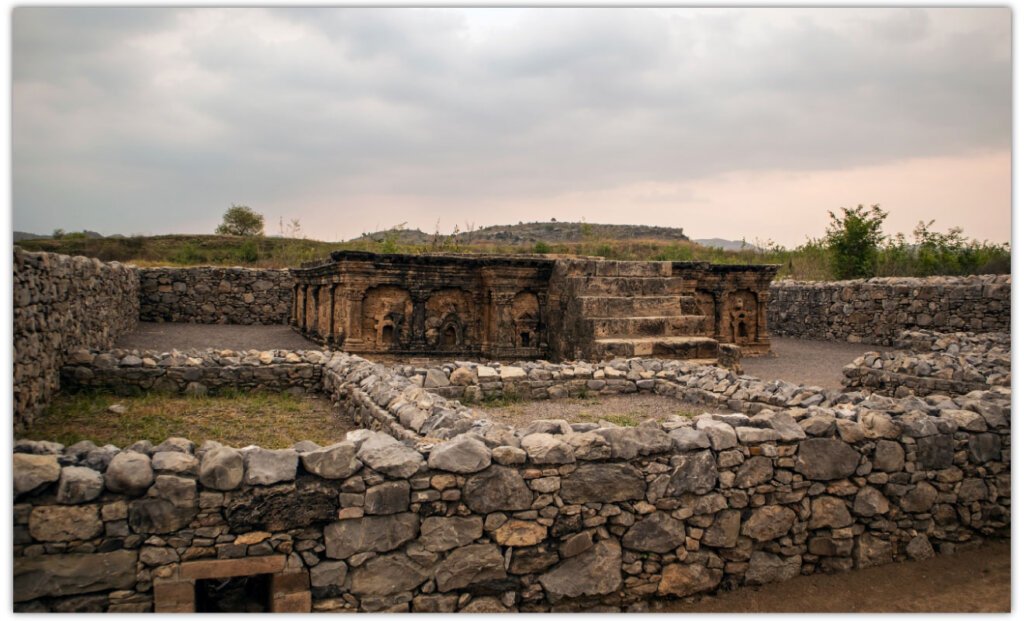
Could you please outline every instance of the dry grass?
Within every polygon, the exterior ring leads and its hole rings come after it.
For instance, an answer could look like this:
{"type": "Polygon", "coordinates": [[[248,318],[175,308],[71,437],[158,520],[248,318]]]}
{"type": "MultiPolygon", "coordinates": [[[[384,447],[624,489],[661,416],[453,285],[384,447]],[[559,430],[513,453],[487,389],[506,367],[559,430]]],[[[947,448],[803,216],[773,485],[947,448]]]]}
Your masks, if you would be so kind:
{"type": "Polygon", "coordinates": [[[574,396],[561,399],[533,401],[502,398],[491,399],[472,405],[492,420],[513,425],[522,425],[536,419],[563,419],[571,423],[607,421],[623,427],[632,427],[650,418],[663,419],[673,415],[693,416],[703,412],[669,397],[649,394],[604,396],[589,395],[584,397],[574,396]]]}
{"type": "Polygon", "coordinates": [[[301,440],[309,440],[325,445],[344,439],[345,433],[357,427],[349,418],[335,412],[325,397],[253,392],[202,397],[171,396],[152,394],[135,397],[123,397],[102,393],[59,395],[50,406],[21,437],[29,439],[57,441],[67,445],[83,440],[91,440],[98,445],[109,444],[124,447],[142,439],[158,443],[169,437],[186,437],[199,444],[207,439],[238,447],[254,444],[268,448],[286,448],[301,440]],[[107,409],[116,403],[126,407],[126,413],[116,415],[107,409]]]}

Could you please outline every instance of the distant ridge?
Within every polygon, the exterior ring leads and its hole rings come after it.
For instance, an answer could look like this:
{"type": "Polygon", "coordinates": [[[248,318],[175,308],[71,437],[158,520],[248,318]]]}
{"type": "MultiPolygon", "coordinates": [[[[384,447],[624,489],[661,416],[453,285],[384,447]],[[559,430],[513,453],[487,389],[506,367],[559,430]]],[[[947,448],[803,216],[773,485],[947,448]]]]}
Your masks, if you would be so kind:
{"type": "Polygon", "coordinates": [[[708,239],[693,239],[694,242],[703,246],[713,248],[718,248],[731,251],[746,250],[761,251],[762,249],[746,241],[728,240],[720,238],[710,238],[708,239]]]}
{"type": "MultiPolygon", "coordinates": [[[[470,230],[461,230],[455,235],[441,233],[441,237],[452,237],[461,243],[498,243],[509,244],[532,243],[582,242],[591,239],[614,240],[650,240],[685,241],[689,239],[680,228],[640,225],[602,224],[595,223],[546,221],[542,222],[519,223],[512,225],[496,225],[470,230]]],[[[397,243],[429,243],[435,236],[416,229],[397,229],[367,233],[350,241],[365,239],[382,240],[392,236],[397,243]]]]}

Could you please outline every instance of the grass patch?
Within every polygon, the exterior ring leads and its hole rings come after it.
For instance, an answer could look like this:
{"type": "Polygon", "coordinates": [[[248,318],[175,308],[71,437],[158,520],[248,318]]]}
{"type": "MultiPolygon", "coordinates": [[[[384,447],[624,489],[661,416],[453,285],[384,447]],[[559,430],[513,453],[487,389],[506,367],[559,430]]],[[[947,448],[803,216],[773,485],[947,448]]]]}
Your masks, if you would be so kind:
{"type": "Polygon", "coordinates": [[[326,397],[296,396],[284,393],[244,392],[202,397],[151,394],[135,397],[121,397],[106,393],[59,394],[47,409],[21,437],[38,440],[52,440],[68,445],[84,440],[124,447],[143,439],[157,444],[169,437],[186,437],[198,445],[207,440],[214,440],[230,446],[240,447],[253,444],[268,448],[286,448],[301,440],[309,440],[325,445],[343,440],[346,432],[356,427],[351,420],[335,412],[326,397]],[[107,409],[116,403],[126,407],[125,413],[116,415],[107,409]]]}

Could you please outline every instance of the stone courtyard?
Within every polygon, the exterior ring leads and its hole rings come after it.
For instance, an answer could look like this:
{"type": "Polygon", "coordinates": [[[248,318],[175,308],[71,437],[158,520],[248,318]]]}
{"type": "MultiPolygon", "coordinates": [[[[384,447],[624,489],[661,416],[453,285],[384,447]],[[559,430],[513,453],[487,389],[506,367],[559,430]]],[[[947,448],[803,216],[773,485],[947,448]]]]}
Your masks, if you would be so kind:
{"type": "Polygon", "coordinates": [[[343,255],[289,273],[271,270],[134,268],[66,257],[15,252],[15,429],[26,428],[55,391],[210,394],[229,389],[322,393],[359,428],[328,447],[297,439],[293,448],[233,447],[179,438],[121,446],[18,440],[14,456],[14,590],[17,611],[186,611],[209,610],[211,588],[229,587],[260,610],[444,612],[666,610],[715,593],[960,553],[1009,536],[1010,519],[1009,279],[987,278],[769,285],[773,271],[664,263],[638,267],[612,262],[549,262],[343,255]],[[680,412],[621,425],[605,418],[570,422],[554,416],[494,420],[482,404],[501,402],[558,404],[573,399],[658,399],[677,404],[680,412]],[[846,343],[805,342],[802,338],[825,333],[846,343]]]}

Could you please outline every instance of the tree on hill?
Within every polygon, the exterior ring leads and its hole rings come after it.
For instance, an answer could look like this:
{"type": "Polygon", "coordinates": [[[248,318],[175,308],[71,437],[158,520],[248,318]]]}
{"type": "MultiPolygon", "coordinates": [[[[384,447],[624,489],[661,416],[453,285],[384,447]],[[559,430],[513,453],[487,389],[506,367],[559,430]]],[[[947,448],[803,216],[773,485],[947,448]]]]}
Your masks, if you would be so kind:
{"type": "Polygon", "coordinates": [[[222,223],[215,230],[216,234],[221,235],[256,236],[262,236],[264,232],[264,216],[255,212],[248,206],[233,204],[224,214],[222,223]]]}

